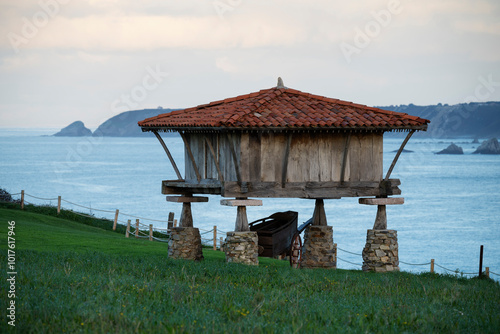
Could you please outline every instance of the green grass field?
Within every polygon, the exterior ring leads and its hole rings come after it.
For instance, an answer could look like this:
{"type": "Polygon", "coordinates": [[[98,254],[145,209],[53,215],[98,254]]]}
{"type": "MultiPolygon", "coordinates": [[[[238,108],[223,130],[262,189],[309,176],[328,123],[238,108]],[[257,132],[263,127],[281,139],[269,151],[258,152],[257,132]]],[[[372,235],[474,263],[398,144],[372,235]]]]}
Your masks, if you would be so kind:
{"type": "Polygon", "coordinates": [[[412,333],[500,333],[500,284],[489,279],[468,279],[427,273],[418,275],[403,272],[380,274],[364,273],[360,271],[291,269],[285,261],[260,258],[260,265],[255,267],[224,263],[224,253],[204,248],[205,261],[197,262],[167,259],[167,244],[126,238],[122,234],[45,214],[10,209],[0,206],[0,260],[2,264],[0,297],[3,313],[0,332],[39,333],[144,333],[151,332],[188,333],[338,333],[412,333]],[[9,286],[7,282],[8,221],[15,221],[16,309],[15,327],[8,325],[7,313],[9,286]]]}

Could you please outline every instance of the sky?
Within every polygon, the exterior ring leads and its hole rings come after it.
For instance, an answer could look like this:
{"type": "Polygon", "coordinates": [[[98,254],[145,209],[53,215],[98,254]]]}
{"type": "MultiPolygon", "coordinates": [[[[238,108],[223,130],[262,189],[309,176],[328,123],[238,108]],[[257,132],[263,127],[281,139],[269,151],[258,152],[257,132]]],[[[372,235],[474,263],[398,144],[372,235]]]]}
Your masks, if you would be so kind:
{"type": "Polygon", "coordinates": [[[323,0],[102,0],[0,0],[0,128],[41,127],[60,128],[80,119],[88,128],[95,128],[110,117],[127,110],[150,108],[185,108],[276,86],[278,76],[282,76],[285,86],[305,92],[373,106],[408,104],[424,105],[500,101],[500,1],[422,0],[359,0],[347,1],[323,0]]]}

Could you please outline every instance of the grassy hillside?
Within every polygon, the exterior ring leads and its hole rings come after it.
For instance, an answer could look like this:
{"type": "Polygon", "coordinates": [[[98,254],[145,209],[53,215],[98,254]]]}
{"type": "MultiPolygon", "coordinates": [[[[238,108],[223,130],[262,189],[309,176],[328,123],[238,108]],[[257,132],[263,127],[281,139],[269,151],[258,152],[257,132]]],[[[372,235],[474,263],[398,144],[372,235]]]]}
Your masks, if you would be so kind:
{"type": "MultiPolygon", "coordinates": [[[[199,263],[166,258],[166,244],[126,238],[122,235],[69,220],[30,212],[0,208],[0,262],[7,265],[7,243],[8,221],[15,221],[16,281],[16,327],[12,328],[3,316],[0,328],[0,332],[15,331],[22,333],[73,333],[118,332],[122,333],[167,332],[224,332],[281,333],[304,332],[349,332],[398,333],[403,332],[498,333],[500,329],[500,285],[490,280],[466,279],[426,273],[421,275],[405,273],[370,274],[357,271],[335,270],[293,270],[283,261],[263,259],[258,267],[225,263],[221,252],[204,249],[205,260],[199,263]]],[[[1,270],[1,309],[6,310],[8,301],[7,270],[1,270]]]]}

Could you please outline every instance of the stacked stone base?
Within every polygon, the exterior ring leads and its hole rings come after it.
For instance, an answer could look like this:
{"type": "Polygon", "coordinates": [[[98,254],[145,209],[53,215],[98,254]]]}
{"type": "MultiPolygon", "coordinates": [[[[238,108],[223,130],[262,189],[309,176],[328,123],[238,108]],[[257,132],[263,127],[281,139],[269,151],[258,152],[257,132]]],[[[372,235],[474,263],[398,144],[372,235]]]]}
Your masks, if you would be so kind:
{"type": "Polygon", "coordinates": [[[397,230],[367,230],[367,241],[362,253],[363,261],[363,271],[386,272],[395,271],[399,271],[398,245],[397,238],[397,230]]]}
{"type": "Polygon", "coordinates": [[[183,259],[194,260],[198,261],[203,259],[202,246],[201,241],[201,237],[198,228],[188,227],[176,227],[171,229],[169,242],[168,243],[168,257],[174,259],[183,259]]]}
{"type": "Polygon", "coordinates": [[[300,267],[305,268],[336,268],[337,247],[333,242],[333,230],[332,226],[310,226],[306,228],[304,236],[304,241],[301,260],[300,267]]]}
{"type": "Polygon", "coordinates": [[[258,239],[257,232],[249,231],[243,232],[228,232],[227,235],[224,246],[225,258],[227,263],[241,263],[249,265],[258,265],[258,239]]]}

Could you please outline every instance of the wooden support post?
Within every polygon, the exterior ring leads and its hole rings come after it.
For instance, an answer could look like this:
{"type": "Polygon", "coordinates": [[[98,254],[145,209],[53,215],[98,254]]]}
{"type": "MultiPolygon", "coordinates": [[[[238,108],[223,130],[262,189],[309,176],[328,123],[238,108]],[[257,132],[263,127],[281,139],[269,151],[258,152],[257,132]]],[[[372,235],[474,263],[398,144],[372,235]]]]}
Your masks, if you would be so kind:
{"type": "Polygon", "coordinates": [[[480,251],[479,268],[479,277],[483,276],[482,275],[483,258],[483,248],[484,248],[482,244],[480,247],[480,251]]]}
{"type": "Polygon", "coordinates": [[[222,252],[223,246],[222,248],[223,242],[223,237],[220,237],[220,247],[219,248],[222,252]]]}
{"type": "Polygon", "coordinates": [[[397,162],[399,157],[403,150],[405,146],[411,137],[415,132],[417,130],[411,130],[413,131],[409,132],[399,149],[396,155],[393,160],[384,180],[385,181],[387,181],[389,178],[397,162]]]}
{"type": "Polygon", "coordinates": [[[386,209],[386,205],[378,205],[377,208],[377,212],[375,222],[373,228],[375,230],[386,230],[387,228],[387,220],[386,209]]]}
{"type": "Polygon", "coordinates": [[[131,224],[131,220],[129,219],[127,223],[126,233],[125,234],[126,238],[129,238],[131,224]]]}
{"type": "Polygon", "coordinates": [[[485,274],[487,278],[490,278],[489,267],[485,267],[485,274]]]}
{"type": "Polygon", "coordinates": [[[165,143],[157,131],[153,131],[153,132],[157,138],[164,149],[170,161],[172,166],[174,169],[179,180],[182,180],[182,177],[174,160],[172,156],[165,143]]]}
{"type": "Polygon", "coordinates": [[[24,190],[21,190],[21,208],[23,211],[24,207],[24,190]]]}
{"type": "Polygon", "coordinates": [[[117,226],[118,219],[119,213],[119,209],[116,209],[115,214],[113,225],[113,231],[115,231],[117,226]]]}
{"type": "Polygon", "coordinates": [[[434,266],[435,262],[434,264],[435,260],[433,259],[431,259],[430,270],[431,273],[434,273],[434,266]]]}
{"type": "Polygon", "coordinates": [[[182,210],[181,213],[179,226],[182,227],[193,227],[193,221],[191,209],[191,203],[189,202],[184,202],[182,206],[182,210]]]}
{"type": "Polygon", "coordinates": [[[324,200],[322,199],[316,199],[315,203],[315,207],[313,215],[313,221],[312,225],[319,226],[327,226],[327,221],[325,212],[324,207],[324,200]]]}
{"type": "Polygon", "coordinates": [[[191,202],[208,202],[208,197],[194,196],[167,196],[167,201],[170,202],[183,203],[180,219],[179,226],[182,227],[193,227],[193,221],[191,207],[191,202]]]}
{"type": "Polygon", "coordinates": [[[246,210],[246,206],[238,206],[237,209],[237,214],[235,226],[235,231],[242,232],[251,230],[250,229],[248,225],[248,222],[246,210]]]}
{"type": "Polygon", "coordinates": [[[149,224],[149,241],[153,241],[153,224],[149,224]]]}
{"type": "Polygon", "coordinates": [[[386,205],[399,205],[404,204],[404,198],[400,197],[391,198],[383,197],[379,197],[377,198],[359,198],[359,204],[372,205],[377,205],[377,213],[375,221],[373,228],[375,230],[383,230],[387,229],[387,222],[386,205]]]}
{"type": "Polygon", "coordinates": [[[174,212],[170,212],[169,215],[168,220],[168,224],[167,229],[171,229],[173,227],[174,217],[174,212]]]}
{"type": "Polygon", "coordinates": [[[213,250],[215,251],[217,248],[217,226],[214,226],[213,231],[213,250]]]}
{"type": "Polygon", "coordinates": [[[136,224],[135,237],[138,238],[139,236],[139,219],[136,219],[136,224]]]}
{"type": "Polygon", "coordinates": [[[248,221],[246,211],[246,206],[262,206],[262,200],[258,200],[243,198],[239,198],[232,200],[224,199],[220,201],[221,205],[230,206],[237,206],[237,216],[235,226],[235,231],[238,232],[251,231],[248,225],[248,221]]]}
{"type": "Polygon", "coordinates": [[[174,219],[173,226],[174,228],[177,227],[177,219],[174,219]]]}
{"type": "Polygon", "coordinates": [[[60,214],[61,206],[61,196],[58,196],[58,201],[57,212],[58,216],[60,214]]]}

